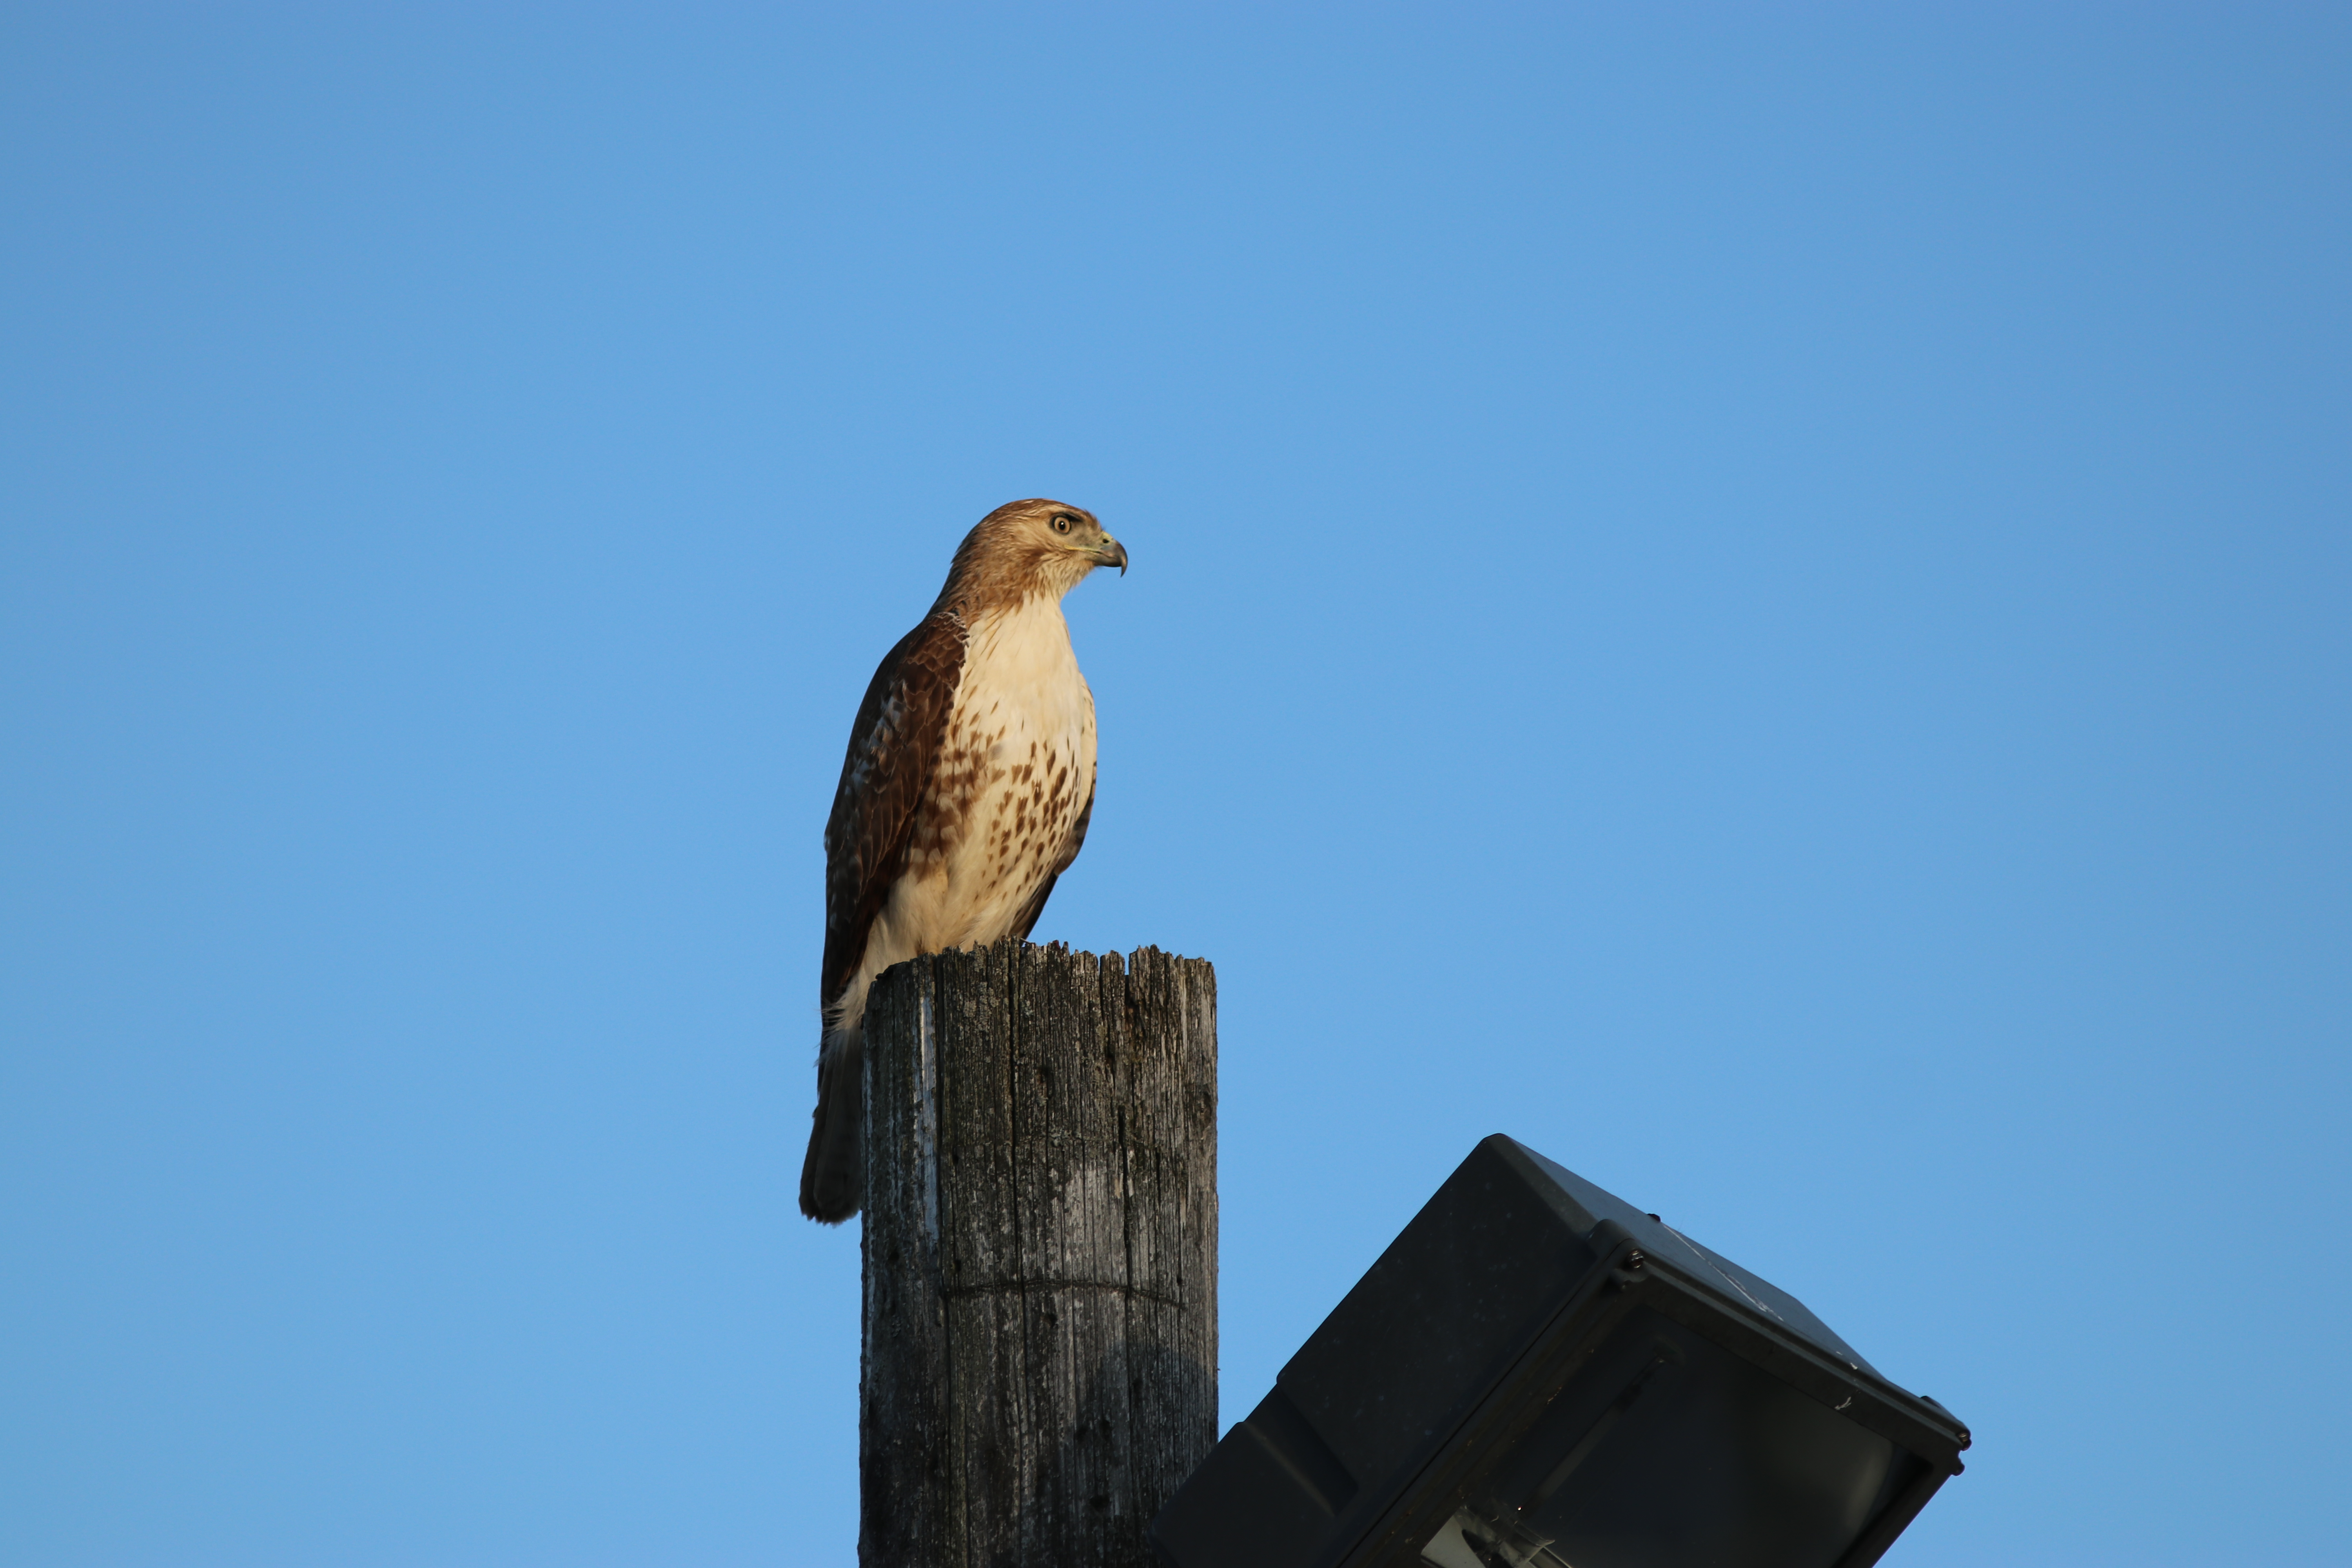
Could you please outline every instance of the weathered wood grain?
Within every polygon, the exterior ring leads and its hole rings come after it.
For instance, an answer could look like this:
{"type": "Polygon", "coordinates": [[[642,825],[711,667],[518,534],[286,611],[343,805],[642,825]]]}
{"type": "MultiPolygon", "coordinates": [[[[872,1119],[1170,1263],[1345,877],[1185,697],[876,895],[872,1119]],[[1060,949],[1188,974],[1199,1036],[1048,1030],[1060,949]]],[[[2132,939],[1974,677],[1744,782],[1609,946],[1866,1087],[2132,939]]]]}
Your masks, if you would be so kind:
{"type": "Polygon", "coordinates": [[[1144,948],[1122,959],[1007,942],[987,949],[928,956],[894,967],[877,981],[866,1005],[860,1561],[867,1568],[1149,1568],[1145,1526],[1216,1439],[1215,992],[1212,965],[1144,948]]]}

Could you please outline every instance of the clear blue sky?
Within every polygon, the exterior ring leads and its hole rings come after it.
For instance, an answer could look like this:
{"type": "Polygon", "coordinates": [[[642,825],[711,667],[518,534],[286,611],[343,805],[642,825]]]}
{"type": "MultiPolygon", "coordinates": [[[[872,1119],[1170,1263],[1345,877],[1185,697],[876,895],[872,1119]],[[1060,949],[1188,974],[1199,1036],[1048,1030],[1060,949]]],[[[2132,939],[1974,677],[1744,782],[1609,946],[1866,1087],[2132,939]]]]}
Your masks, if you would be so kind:
{"type": "Polygon", "coordinates": [[[853,1561],[857,1233],[813,1228],[793,1208],[813,1079],[822,824],[861,686],[990,506],[1041,492],[1096,509],[1135,559],[1068,605],[1102,726],[1093,836],[1036,933],[1098,950],[1150,942],[1216,962],[1223,996],[1223,1415],[1234,1418],[1479,1135],[1507,1131],[1794,1291],[1889,1373],[1974,1426],[1972,1461],[1888,1559],[1898,1567],[2352,1563],[2346,1236],[2352,1147],[2352,25],[2342,7],[1024,8],[141,7],[12,4],[0,33],[0,1563],[34,1565],[843,1564],[853,1561]]]}

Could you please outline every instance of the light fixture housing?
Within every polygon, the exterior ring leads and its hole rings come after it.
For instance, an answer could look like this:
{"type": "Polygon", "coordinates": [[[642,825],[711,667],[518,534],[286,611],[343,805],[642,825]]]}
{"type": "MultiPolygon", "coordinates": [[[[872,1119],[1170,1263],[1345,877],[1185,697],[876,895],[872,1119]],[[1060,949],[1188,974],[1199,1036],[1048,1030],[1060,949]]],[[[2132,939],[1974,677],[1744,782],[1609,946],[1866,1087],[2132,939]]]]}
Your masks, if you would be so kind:
{"type": "Polygon", "coordinates": [[[1969,1431],[1937,1403],[1893,1385],[1793,1298],[1513,1140],[1497,1134],[1482,1142],[1279,1373],[1275,1390],[1221,1440],[1152,1523],[1151,1542],[1171,1568],[1869,1568],[1960,1464],[1969,1431]]]}

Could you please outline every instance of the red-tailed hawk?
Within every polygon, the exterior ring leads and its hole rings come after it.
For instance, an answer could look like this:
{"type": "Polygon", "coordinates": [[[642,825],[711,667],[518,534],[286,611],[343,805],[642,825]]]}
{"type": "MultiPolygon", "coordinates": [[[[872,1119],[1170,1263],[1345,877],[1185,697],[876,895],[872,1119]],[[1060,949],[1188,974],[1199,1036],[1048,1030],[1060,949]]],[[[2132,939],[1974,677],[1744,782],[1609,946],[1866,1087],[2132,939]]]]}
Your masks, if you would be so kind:
{"type": "Polygon", "coordinates": [[[882,660],[858,710],[824,837],[826,920],[821,978],[823,1017],[816,1110],[799,1193],[803,1214],[828,1224],[848,1219],[861,1205],[861,1018],[870,982],[883,970],[912,956],[1026,936],[1085,839],[1096,783],[1096,725],[1091,693],[1076,665],[1059,601],[1097,565],[1127,566],[1125,549],[1082,509],[1043,499],[1009,502],[980,521],[957,549],[946,584],[929,612],[882,660]]]}

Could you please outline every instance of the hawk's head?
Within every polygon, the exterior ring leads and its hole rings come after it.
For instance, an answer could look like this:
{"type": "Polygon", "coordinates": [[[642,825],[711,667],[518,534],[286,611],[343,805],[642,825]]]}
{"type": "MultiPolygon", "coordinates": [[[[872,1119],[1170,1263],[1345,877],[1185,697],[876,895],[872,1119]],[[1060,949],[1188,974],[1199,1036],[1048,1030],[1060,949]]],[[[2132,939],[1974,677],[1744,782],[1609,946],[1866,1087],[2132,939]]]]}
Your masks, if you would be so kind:
{"type": "Polygon", "coordinates": [[[1117,565],[1123,575],[1129,559],[1122,544],[1106,532],[1093,514],[1076,507],[1047,499],[1030,499],[999,506],[972,529],[957,551],[946,593],[979,604],[1013,603],[1045,594],[1059,599],[1097,565],[1117,565]]]}

